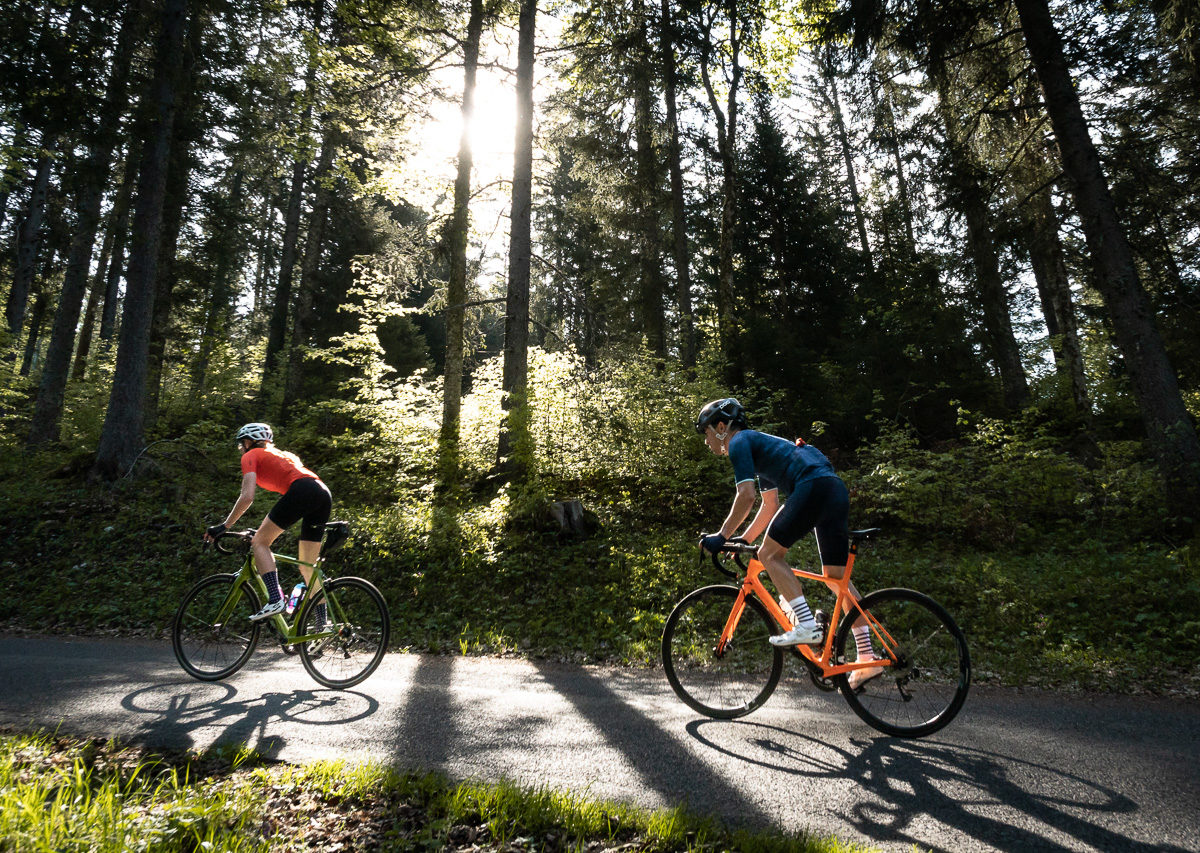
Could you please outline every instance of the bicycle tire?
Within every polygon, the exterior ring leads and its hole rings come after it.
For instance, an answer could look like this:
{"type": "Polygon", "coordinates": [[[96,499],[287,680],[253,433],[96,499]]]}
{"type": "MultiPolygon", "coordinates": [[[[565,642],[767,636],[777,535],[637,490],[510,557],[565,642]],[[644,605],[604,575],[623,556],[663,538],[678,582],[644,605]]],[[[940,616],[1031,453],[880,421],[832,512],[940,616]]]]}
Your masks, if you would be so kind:
{"type": "MultiPolygon", "coordinates": [[[[910,589],[894,588],[873,592],[862,599],[861,606],[880,622],[895,640],[898,657],[893,666],[881,668],[880,675],[864,681],[856,691],[850,687],[848,673],[836,677],[844,698],[859,717],[874,728],[892,736],[910,738],[923,737],[938,731],[952,721],[964,704],[972,677],[966,636],[943,607],[927,595],[910,589]]],[[[848,616],[841,622],[835,642],[835,651],[842,660],[857,660],[857,651],[852,629],[854,619],[848,616]]],[[[885,656],[880,643],[873,630],[872,642],[876,657],[885,656]]]]}
{"type": "Polygon", "coordinates": [[[212,623],[227,598],[236,579],[237,574],[216,574],[201,579],[186,593],[176,613],[172,626],[172,645],[174,653],[181,666],[190,676],[203,681],[218,681],[233,675],[247,662],[257,646],[262,623],[251,622],[249,617],[259,610],[257,596],[250,584],[242,584],[234,611],[222,625],[212,623]]]}
{"type": "Polygon", "coordinates": [[[300,635],[318,634],[324,630],[326,616],[320,612],[320,606],[331,600],[333,604],[326,607],[327,618],[340,626],[335,636],[304,643],[300,646],[300,654],[305,670],[321,685],[335,689],[346,689],[359,683],[372,674],[382,661],[390,638],[390,615],[385,601],[375,586],[362,578],[344,577],[326,582],[322,589],[308,593],[299,618],[300,635]],[[337,615],[339,608],[349,621],[341,623],[337,615]]]}
{"type": "Polygon", "coordinates": [[[763,705],[778,685],[783,666],[783,652],[769,644],[768,637],[779,631],[758,599],[748,597],[734,636],[720,657],[715,656],[715,647],[740,592],[736,587],[715,585],[698,589],[681,599],[667,619],[662,638],[661,652],[666,678],[677,696],[695,711],[715,719],[733,719],[747,715],[763,705]]]}

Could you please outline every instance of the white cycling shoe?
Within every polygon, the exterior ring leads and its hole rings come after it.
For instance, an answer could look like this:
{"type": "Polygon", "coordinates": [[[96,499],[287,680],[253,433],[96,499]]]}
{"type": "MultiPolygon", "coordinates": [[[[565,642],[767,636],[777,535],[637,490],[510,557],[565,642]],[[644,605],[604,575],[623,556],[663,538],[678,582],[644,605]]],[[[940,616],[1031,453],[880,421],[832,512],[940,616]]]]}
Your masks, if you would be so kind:
{"type": "Polygon", "coordinates": [[[824,639],[824,632],[814,623],[810,625],[801,624],[782,634],[771,636],[768,641],[775,647],[790,647],[801,645],[820,644],[824,639]]]}
{"type": "Polygon", "coordinates": [[[255,622],[263,620],[279,613],[283,612],[286,607],[287,601],[281,598],[279,601],[266,604],[256,613],[249,617],[251,621],[255,622]]]}

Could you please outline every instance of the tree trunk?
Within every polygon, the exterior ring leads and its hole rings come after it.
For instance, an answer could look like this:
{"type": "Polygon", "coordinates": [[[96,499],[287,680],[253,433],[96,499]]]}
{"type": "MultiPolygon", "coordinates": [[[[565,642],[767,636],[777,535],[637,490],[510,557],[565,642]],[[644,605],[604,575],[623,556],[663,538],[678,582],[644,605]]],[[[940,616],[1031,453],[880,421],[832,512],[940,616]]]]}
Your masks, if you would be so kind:
{"type": "Polygon", "coordinates": [[[518,58],[516,92],[517,110],[510,223],[510,239],[502,382],[503,406],[506,416],[501,428],[498,445],[498,465],[512,475],[521,476],[530,460],[522,457],[529,438],[527,389],[528,356],[533,140],[533,99],[535,28],[537,0],[521,0],[519,18],[518,58]]]}
{"type": "Polygon", "coordinates": [[[640,312],[649,350],[661,359],[666,353],[664,301],[665,285],[662,269],[662,251],[659,230],[659,159],[653,143],[652,74],[647,15],[644,0],[637,0],[635,11],[638,21],[638,37],[634,86],[635,127],[638,197],[640,230],[638,251],[640,271],[640,312]]]}
{"type": "Polygon", "coordinates": [[[27,124],[17,124],[13,130],[13,138],[8,148],[13,154],[9,159],[0,175],[0,230],[7,218],[8,206],[12,185],[20,182],[17,174],[20,161],[20,155],[28,141],[29,130],[27,124]]]}
{"type": "Polygon", "coordinates": [[[235,282],[241,253],[232,251],[232,232],[238,227],[244,192],[244,173],[239,163],[230,188],[230,205],[231,215],[220,223],[218,232],[212,239],[217,248],[217,265],[213,274],[213,283],[209,296],[209,303],[200,337],[197,355],[191,369],[191,396],[198,400],[205,392],[210,360],[218,341],[224,337],[235,296],[235,282]]]}
{"type": "Polygon", "coordinates": [[[874,271],[874,261],[866,227],[866,219],[857,183],[853,160],[853,152],[850,145],[836,84],[836,77],[830,57],[824,56],[822,64],[822,72],[828,88],[824,91],[827,103],[835,122],[835,127],[847,175],[847,184],[863,253],[869,270],[874,271]]]}
{"type": "Polygon", "coordinates": [[[464,336],[467,294],[467,256],[470,191],[473,156],[470,145],[470,124],[473,115],[479,50],[483,24],[483,0],[471,0],[466,39],[463,46],[464,78],[463,92],[460,110],[462,125],[454,191],[454,206],[449,236],[450,261],[445,314],[446,338],[443,391],[443,413],[438,445],[438,491],[445,494],[457,482],[460,462],[459,439],[464,358],[464,336]]]}
{"type": "Polygon", "coordinates": [[[155,291],[148,351],[144,422],[147,429],[152,429],[158,419],[170,322],[177,282],[176,263],[179,239],[187,200],[191,172],[195,162],[190,150],[192,145],[202,133],[196,126],[196,116],[199,105],[195,90],[194,68],[200,52],[202,27],[207,18],[194,11],[187,25],[186,45],[182,59],[177,92],[177,107],[169,156],[158,262],[156,266],[155,291]]]}
{"type": "Polygon", "coordinates": [[[700,55],[702,79],[707,97],[717,123],[718,155],[722,166],[721,209],[721,226],[718,241],[718,283],[717,306],[719,334],[723,353],[730,361],[733,371],[728,378],[736,384],[740,374],[741,365],[737,355],[737,326],[734,309],[734,231],[736,223],[738,169],[736,156],[737,144],[737,108],[742,68],[740,64],[740,42],[737,0],[728,0],[726,9],[729,19],[729,46],[730,68],[726,106],[722,110],[711,79],[712,29],[713,19],[705,19],[702,24],[703,32],[700,55]]]}
{"type": "MultiPolygon", "coordinates": [[[[34,367],[42,329],[48,310],[50,299],[47,289],[43,286],[39,288],[34,299],[33,308],[30,315],[29,330],[26,338],[22,360],[19,371],[20,376],[29,376],[34,367]]],[[[49,259],[46,265],[47,269],[51,266],[49,259]]]]}
{"type": "MultiPolygon", "coordinates": [[[[87,160],[82,169],[84,181],[76,196],[78,214],[49,345],[34,410],[27,444],[32,447],[57,441],[75,334],[85,293],[100,216],[103,193],[110,173],[118,126],[125,107],[131,60],[139,14],[138,4],[130,2],[127,8],[117,41],[106,94],[87,160]]],[[[93,317],[94,293],[89,308],[89,320],[93,317]]],[[[80,341],[86,364],[86,343],[80,341]]],[[[106,246],[112,245],[106,236],[106,246]]],[[[87,327],[90,340],[90,321],[87,327]]]]}
{"type": "Polygon", "coordinates": [[[152,109],[139,175],[137,198],[125,301],[113,385],[92,472],[94,477],[115,481],[133,462],[142,446],[147,354],[168,167],[176,110],[188,0],[164,0],[154,62],[154,77],[147,93],[152,109]]]}
{"type": "Polygon", "coordinates": [[[41,233],[47,198],[52,159],[46,146],[55,144],[54,140],[43,139],[43,149],[38,158],[24,216],[18,229],[16,241],[16,268],[6,307],[6,319],[11,342],[15,344],[20,337],[24,322],[27,304],[35,273],[41,233]]]}
{"type": "Polygon", "coordinates": [[[1056,371],[1069,388],[1076,415],[1085,427],[1091,424],[1091,406],[1087,387],[1075,313],[1063,249],[1059,236],[1060,226],[1048,188],[1028,200],[1026,211],[1026,241],[1056,364],[1056,371]]]}
{"type": "Polygon", "coordinates": [[[114,235],[113,246],[104,286],[104,297],[99,336],[105,347],[116,333],[119,284],[126,267],[126,246],[129,236],[129,222],[133,191],[138,175],[137,165],[141,159],[142,150],[140,142],[134,141],[127,154],[121,187],[114,202],[111,228],[114,235]]]}
{"type": "Polygon", "coordinates": [[[980,169],[969,151],[958,117],[953,110],[949,82],[943,75],[936,75],[938,94],[937,109],[946,131],[947,149],[951,165],[949,178],[954,189],[953,204],[964,217],[967,227],[969,252],[975,272],[985,336],[992,360],[1000,376],[1005,408],[1012,412],[1018,411],[1028,404],[1029,390],[1012,324],[1009,296],[1001,271],[992,223],[992,215],[987,204],[988,194],[980,179],[980,169]]]}
{"type": "MultiPolygon", "coordinates": [[[[280,356],[285,346],[292,295],[292,289],[298,252],[300,223],[308,162],[305,156],[298,154],[293,165],[285,217],[280,268],[268,329],[268,336],[259,396],[262,403],[266,402],[278,379],[280,356]]],[[[299,133],[304,134],[310,130],[312,108],[311,97],[316,78],[317,62],[315,56],[310,58],[305,80],[305,90],[310,96],[299,125],[299,133]]],[[[314,5],[313,37],[320,41],[324,4],[323,0],[314,5]]]]}
{"type": "Polygon", "coordinates": [[[690,261],[687,243],[687,227],[677,110],[677,64],[674,45],[676,35],[672,16],[670,0],[661,0],[661,24],[662,56],[668,144],[667,158],[670,176],[672,215],[672,248],[676,277],[676,302],[680,320],[679,343],[681,361],[684,367],[694,366],[696,358],[696,342],[691,294],[690,261]]]}
{"type": "Polygon", "coordinates": [[[1180,393],[1177,377],[1168,357],[1148,299],[1139,280],[1135,263],[1075,89],[1063,52],[1061,39],[1050,13],[1047,0],[1015,0],[1023,33],[1045,95],[1046,106],[1069,178],[1086,239],[1095,264],[1097,286],[1105,302],[1139,404],[1150,447],[1166,480],[1172,514],[1193,519],[1200,517],[1200,441],[1180,393]]]}
{"type": "Polygon", "coordinates": [[[323,244],[332,193],[328,185],[331,169],[338,147],[338,132],[332,128],[327,131],[313,179],[318,188],[306,235],[305,251],[301,267],[301,274],[288,353],[288,360],[280,420],[285,424],[289,422],[295,406],[300,397],[303,381],[305,349],[308,341],[312,319],[312,307],[316,284],[315,280],[323,244]]]}

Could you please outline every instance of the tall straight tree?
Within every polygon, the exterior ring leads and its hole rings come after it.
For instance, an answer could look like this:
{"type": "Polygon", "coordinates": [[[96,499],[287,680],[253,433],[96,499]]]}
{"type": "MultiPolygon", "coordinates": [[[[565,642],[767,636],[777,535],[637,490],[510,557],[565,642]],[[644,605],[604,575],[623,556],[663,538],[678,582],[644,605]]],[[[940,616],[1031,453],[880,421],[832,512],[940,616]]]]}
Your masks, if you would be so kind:
{"type": "Polygon", "coordinates": [[[15,343],[23,328],[29,295],[35,274],[43,219],[48,196],[52,158],[44,147],[38,156],[25,210],[17,231],[15,272],[6,303],[6,321],[11,340],[15,343]]]}
{"type": "Polygon", "coordinates": [[[443,390],[443,412],[439,438],[438,482],[440,491],[444,493],[457,479],[459,467],[459,437],[464,357],[464,335],[467,295],[467,250],[469,227],[469,208],[473,155],[470,143],[470,125],[473,116],[480,42],[484,19],[484,0],[471,0],[466,37],[463,44],[464,84],[460,110],[462,124],[454,189],[454,205],[448,238],[450,262],[445,311],[446,345],[443,390]]]}
{"type": "Polygon", "coordinates": [[[723,46],[718,44],[722,4],[705,4],[700,11],[700,37],[699,54],[701,75],[707,99],[717,125],[717,150],[722,169],[720,230],[718,241],[718,267],[717,300],[718,330],[723,353],[736,364],[735,352],[737,329],[734,313],[734,230],[736,226],[737,191],[738,101],[743,73],[742,58],[743,22],[738,0],[726,0],[724,7],[727,44],[723,46]],[[724,66],[726,95],[723,109],[714,79],[721,53],[728,58],[724,66]]]}
{"type": "Polygon", "coordinates": [[[1096,285],[1104,299],[1139,405],[1150,447],[1166,479],[1172,509],[1183,517],[1200,518],[1200,442],[1180,392],[1177,376],[1171,365],[1147,295],[1142,287],[1133,256],[1075,88],[1057,29],[1046,0],[1015,0],[1027,47],[1045,95],[1045,102],[1096,270],[1096,285]]]}
{"type": "Polygon", "coordinates": [[[280,417],[282,423],[288,422],[300,397],[303,383],[305,352],[313,319],[313,301],[317,285],[316,279],[332,197],[333,164],[339,148],[340,134],[335,125],[331,122],[323,140],[314,175],[316,193],[305,238],[305,245],[287,360],[280,417]]]}
{"type": "Polygon", "coordinates": [[[680,145],[680,135],[677,106],[678,75],[676,53],[677,38],[670,0],[662,0],[660,28],[664,98],[666,110],[667,158],[670,177],[671,198],[672,250],[676,279],[676,305],[679,316],[679,345],[681,362],[687,368],[695,364],[696,344],[691,294],[690,262],[688,248],[686,212],[680,145]]]}
{"type": "Polygon", "coordinates": [[[142,12],[139,3],[130,2],[126,8],[117,39],[104,101],[93,129],[87,158],[81,170],[83,184],[76,193],[75,207],[78,213],[52,332],[42,373],[28,440],[30,447],[57,441],[65,391],[78,321],[86,288],[100,216],[102,196],[112,167],[113,154],[117,143],[117,129],[124,111],[132,56],[142,12]]]}
{"type": "Polygon", "coordinates": [[[149,340],[165,190],[182,64],[184,36],[190,0],[164,0],[154,60],[154,73],[147,95],[151,109],[140,168],[127,286],[113,384],[92,473],[97,478],[115,480],[135,459],[143,441],[143,412],[149,340]]]}
{"type": "Polygon", "coordinates": [[[510,473],[520,475],[523,461],[513,459],[513,450],[520,447],[528,438],[528,402],[527,398],[531,232],[533,142],[533,92],[535,53],[536,0],[521,0],[519,16],[518,57],[516,91],[516,119],[510,223],[510,241],[502,377],[503,406],[506,416],[501,428],[498,446],[498,464],[510,473]]]}
{"type": "Polygon", "coordinates": [[[664,299],[665,288],[659,223],[661,172],[659,156],[654,143],[653,84],[653,67],[649,34],[649,13],[645,0],[635,0],[633,20],[635,45],[632,81],[634,92],[634,136],[637,148],[636,161],[636,180],[639,230],[638,249],[641,322],[650,351],[661,357],[666,355],[664,299]]]}
{"type": "Polygon", "coordinates": [[[1012,324],[1009,296],[1000,268],[999,252],[992,222],[993,216],[988,206],[988,193],[983,184],[982,170],[972,157],[968,141],[969,134],[950,94],[950,80],[940,71],[935,73],[938,91],[938,110],[945,128],[953,206],[962,214],[966,223],[968,250],[974,269],[978,304],[982,310],[984,332],[992,360],[999,374],[1005,407],[1013,413],[1028,403],[1029,390],[1012,324]]]}
{"type": "MultiPolygon", "coordinates": [[[[294,159],[285,217],[280,268],[268,328],[268,336],[259,397],[265,401],[281,367],[280,358],[286,342],[289,311],[292,298],[292,287],[298,255],[300,222],[310,154],[301,150],[294,159]]],[[[319,62],[315,52],[320,49],[322,24],[326,0],[316,0],[313,4],[312,46],[305,77],[305,104],[297,130],[300,137],[309,134],[319,62]]]]}

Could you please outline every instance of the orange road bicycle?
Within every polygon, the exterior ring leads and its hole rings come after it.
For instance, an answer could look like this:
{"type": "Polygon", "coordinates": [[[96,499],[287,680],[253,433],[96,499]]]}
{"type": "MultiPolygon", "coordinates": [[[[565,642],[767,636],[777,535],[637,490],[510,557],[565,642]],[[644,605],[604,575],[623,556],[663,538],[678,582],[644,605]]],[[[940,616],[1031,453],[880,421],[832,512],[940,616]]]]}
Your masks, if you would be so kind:
{"type": "MultiPolygon", "coordinates": [[[[800,645],[789,650],[804,664],[814,685],[825,691],[839,690],[859,718],[878,730],[897,737],[923,737],[939,730],[952,720],[965,702],[970,682],[970,663],[966,638],[947,611],[933,599],[915,590],[896,588],[874,591],[857,602],[848,590],[859,544],[879,531],[874,529],[851,532],[850,558],[841,580],[828,579],[822,574],[793,569],[798,578],[823,582],[837,595],[821,645],[800,645]],[[852,626],[862,618],[869,625],[875,661],[859,661],[852,626]],[[851,672],[876,667],[879,672],[854,688],[848,679],[851,672]]],[[[698,588],[679,601],[666,621],[662,641],[662,656],[666,677],[677,695],[692,709],[712,718],[731,719],[747,715],[763,705],[780,682],[784,650],[769,644],[768,637],[791,629],[791,620],[759,578],[766,570],[754,546],[732,540],[723,547],[742,571],[739,585],[720,584],[698,588]]],[[[740,574],[723,565],[715,553],[711,559],[717,570],[737,581],[740,574]]]]}
{"type": "MultiPolygon", "coordinates": [[[[324,545],[312,571],[311,584],[288,623],[285,613],[278,613],[261,621],[249,620],[268,597],[266,586],[255,568],[250,544],[256,530],[226,531],[216,538],[216,550],[226,554],[245,551],[239,572],[211,575],[200,580],[185,594],[172,625],[172,646],[178,661],[187,674],[202,681],[215,681],[230,677],[245,665],[255,650],[264,624],[279,640],[285,653],[299,655],[306,671],[321,685],[340,690],[356,685],[373,673],[385,655],[390,633],[390,615],[384,598],[370,582],[358,577],[327,578],[321,569],[328,554],[345,542],[350,530],[347,521],[327,523],[324,545]]],[[[277,564],[306,565],[296,558],[274,553],[277,564]]]]}

